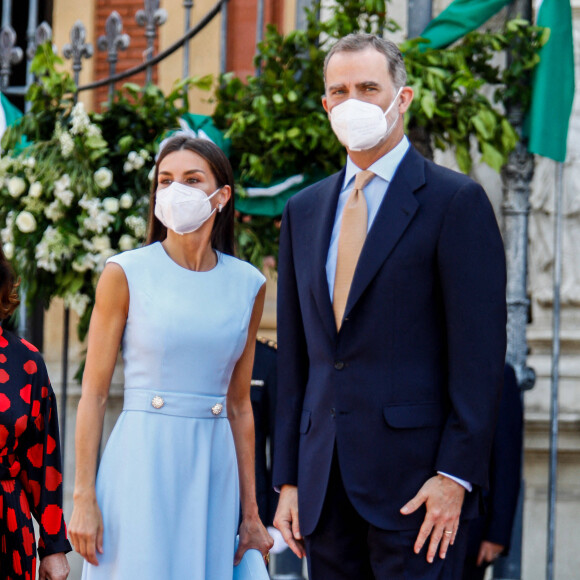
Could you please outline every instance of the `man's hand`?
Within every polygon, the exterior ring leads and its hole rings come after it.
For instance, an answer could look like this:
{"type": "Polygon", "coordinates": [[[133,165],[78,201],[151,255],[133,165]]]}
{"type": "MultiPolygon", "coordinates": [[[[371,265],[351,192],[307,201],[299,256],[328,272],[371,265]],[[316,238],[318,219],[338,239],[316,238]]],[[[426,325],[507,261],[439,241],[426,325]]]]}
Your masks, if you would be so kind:
{"type": "Polygon", "coordinates": [[[439,557],[445,558],[449,545],[453,545],[459,526],[459,519],[466,489],[451,479],[442,475],[438,475],[429,479],[422,487],[414,498],[401,508],[401,513],[407,515],[416,511],[421,505],[425,504],[427,512],[414,546],[415,553],[419,553],[429,536],[431,536],[426,560],[432,563],[439,547],[439,557]]]}
{"type": "Polygon", "coordinates": [[[298,518],[298,491],[296,486],[287,485],[283,485],[281,489],[278,505],[273,523],[276,528],[280,531],[284,539],[292,551],[300,558],[306,555],[302,536],[300,532],[298,518]]]}
{"type": "Polygon", "coordinates": [[[479,551],[477,561],[477,566],[481,566],[482,564],[493,563],[497,558],[504,550],[504,546],[502,545],[487,541],[482,541],[479,551]]]}
{"type": "Polygon", "coordinates": [[[48,555],[41,559],[39,570],[39,580],[66,580],[70,572],[70,568],[65,554],[61,552],[49,555],[48,555]]]}

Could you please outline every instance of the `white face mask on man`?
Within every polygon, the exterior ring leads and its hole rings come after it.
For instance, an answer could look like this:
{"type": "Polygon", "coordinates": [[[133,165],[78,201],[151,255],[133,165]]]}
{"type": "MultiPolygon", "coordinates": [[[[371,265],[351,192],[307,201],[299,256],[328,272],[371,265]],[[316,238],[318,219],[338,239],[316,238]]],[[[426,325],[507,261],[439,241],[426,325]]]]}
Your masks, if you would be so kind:
{"type": "Polygon", "coordinates": [[[210,199],[223,188],[216,189],[212,194],[208,195],[201,189],[195,188],[173,181],[168,187],[157,190],[155,204],[155,215],[165,227],[181,235],[193,232],[200,228],[213,214],[216,210],[211,208],[210,199]]]}
{"type": "Polygon", "coordinates": [[[387,116],[397,101],[403,87],[401,87],[387,110],[383,112],[380,106],[356,99],[349,99],[337,105],[330,111],[329,115],[332,128],[340,142],[351,151],[361,151],[370,149],[376,146],[381,140],[385,139],[390,135],[397,123],[399,114],[389,126],[387,116]]]}

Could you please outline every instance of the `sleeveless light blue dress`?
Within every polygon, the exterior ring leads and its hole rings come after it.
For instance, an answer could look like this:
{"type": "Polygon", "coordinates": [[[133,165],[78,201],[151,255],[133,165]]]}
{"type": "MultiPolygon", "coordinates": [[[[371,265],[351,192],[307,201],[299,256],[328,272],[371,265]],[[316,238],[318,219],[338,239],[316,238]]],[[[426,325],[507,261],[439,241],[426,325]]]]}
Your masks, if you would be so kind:
{"type": "Polygon", "coordinates": [[[127,278],[130,298],[129,312],[122,343],[125,379],[124,408],[107,443],[99,468],[96,487],[98,503],[104,519],[104,554],[98,555],[99,567],[84,563],[82,580],[232,580],[234,547],[239,515],[239,491],[237,465],[233,437],[227,417],[226,395],[232,372],[246,344],[249,324],[255,298],[266,278],[254,267],[231,256],[219,253],[216,268],[206,272],[194,272],[181,267],[168,256],[160,242],[112,257],[109,261],[120,264],[127,278]]]}

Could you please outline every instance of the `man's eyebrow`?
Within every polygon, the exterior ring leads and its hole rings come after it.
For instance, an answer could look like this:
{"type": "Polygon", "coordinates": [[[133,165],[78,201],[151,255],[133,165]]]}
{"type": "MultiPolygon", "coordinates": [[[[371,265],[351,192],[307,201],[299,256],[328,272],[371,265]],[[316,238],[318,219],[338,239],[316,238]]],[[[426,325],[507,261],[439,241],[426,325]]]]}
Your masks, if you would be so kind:
{"type": "MultiPolygon", "coordinates": [[[[381,87],[380,83],[376,81],[369,80],[360,82],[355,85],[358,89],[364,88],[377,87],[381,87]]],[[[339,89],[347,87],[345,83],[335,83],[337,84],[330,85],[327,90],[330,91],[339,89]]]]}
{"type": "Polygon", "coordinates": [[[381,87],[381,84],[375,81],[362,81],[364,82],[357,83],[356,86],[358,88],[381,87]]]}
{"type": "Polygon", "coordinates": [[[326,89],[329,90],[334,90],[345,87],[345,84],[343,83],[338,83],[331,85],[326,89]]]}

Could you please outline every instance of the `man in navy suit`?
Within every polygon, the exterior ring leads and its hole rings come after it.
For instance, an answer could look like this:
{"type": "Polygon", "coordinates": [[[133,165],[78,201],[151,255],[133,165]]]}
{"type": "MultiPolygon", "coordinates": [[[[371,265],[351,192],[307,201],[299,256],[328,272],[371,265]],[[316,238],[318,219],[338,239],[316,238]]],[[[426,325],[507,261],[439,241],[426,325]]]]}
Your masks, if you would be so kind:
{"type": "Polygon", "coordinates": [[[274,523],[297,555],[307,555],[311,580],[419,579],[460,579],[467,536],[461,522],[479,514],[480,490],[487,486],[489,457],[502,381],[506,343],[505,268],[504,248],[493,212],[484,190],[469,178],[436,165],[421,157],[404,136],[403,117],[413,99],[400,50],[392,43],[372,35],[357,34],[340,39],[325,61],[325,94],[322,101],[336,135],[345,146],[349,157],[343,170],[291,197],[283,215],[279,256],[278,313],[279,370],[273,484],[282,490],[274,523]],[[343,312],[337,316],[335,285],[342,217],[353,190],[354,176],[367,168],[375,175],[362,189],[368,210],[366,233],[343,312]]]}

